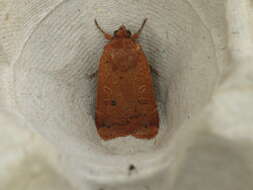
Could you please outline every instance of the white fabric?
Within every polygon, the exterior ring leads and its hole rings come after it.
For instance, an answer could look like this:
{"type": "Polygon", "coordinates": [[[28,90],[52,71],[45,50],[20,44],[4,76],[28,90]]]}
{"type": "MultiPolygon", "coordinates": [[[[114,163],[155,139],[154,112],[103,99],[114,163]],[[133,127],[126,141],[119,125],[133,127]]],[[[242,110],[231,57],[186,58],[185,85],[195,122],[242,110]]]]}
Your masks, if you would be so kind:
{"type": "MultiPolygon", "coordinates": [[[[233,110],[234,101],[239,103],[247,113],[247,106],[253,104],[250,98],[252,91],[242,93],[239,89],[244,85],[238,82],[235,89],[230,89],[236,78],[245,83],[250,79],[241,80],[246,73],[250,76],[250,64],[249,51],[245,53],[244,48],[251,48],[250,35],[248,24],[250,19],[242,17],[248,12],[247,0],[241,2],[214,0],[210,1],[194,0],[189,1],[183,0],[171,1],[165,0],[139,1],[96,0],[76,1],[50,0],[11,0],[1,0],[0,5],[0,60],[3,64],[0,67],[1,76],[0,101],[3,112],[3,125],[23,126],[32,130],[55,148],[60,157],[49,158],[51,165],[77,189],[92,189],[107,188],[114,189],[166,189],[171,186],[175,189],[183,189],[188,186],[189,180],[202,177],[196,170],[188,170],[187,158],[193,159],[190,164],[195,164],[192,152],[201,154],[201,151],[208,155],[208,143],[203,143],[200,149],[198,142],[210,139],[214,147],[229,142],[221,138],[233,138],[241,129],[231,129],[231,125],[236,125],[246,119],[248,127],[252,122],[250,113],[246,118],[238,113],[238,109],[233,110]],[[159,73],[159,77],[154,76],[161,121],[158,137],[149,141],[127,137],[105,142],[98,137],[94,123],[94,113],[96,81],[86,77],[97,69],[99,59],[106,41],[94,25],[95,17],[103,29],[111,33],[123,24],[133,32],[137,30],[146,16],[148,21],[139,40],[150,63],[159,73]],[[9,124],[5,110],[12,114],[11,121],[14,117],[23,118],[9,124]],[[183,171],[196,172],[193,177],[187,178],[183,171]],[[130,175],[128,168],[131,163],[137,167],[130,175]],[[197,147],[194,151],[187,152],[191,143],[197,147]],[[232,63],[245,63],[238,69],[232,63]],[[206,139],[201,138],[202,133],[196,132],[195,128],[203,132],[206,139]],[[238,73],[230,74],[232,69],[237,69],[238,73]],[[201,125],[206,126],[204,131],[199,129],[201,125]],[[231,108],[234,114],[230,121],[231,108]],[[237,13],[243,22],[238,21],[237,13]],[[209,133],[210,127],[214,132],[209,133]]],[[[59,181],[47,183],[52,184],[56,183],[59,189],[71,188],[56,175],[59,181]]],[[[8,189],[10,182],[15,179],[9,178],[2,188],[8,189]]],[[[194,180],[198,185],[186,189],[201,187],[201,180],[194,180]]],[[[226,147],[212,154],[225,154],[226,147]]],[[[208,168],[208,164],[200,159],[200,163],[208,168]]],[[[226,185],[223,189],[231,189],[232,185],[226,185]]],[[[228,151],[234,151],[230,145],[228,151]]],[[[225,162],[230,157],[223,157],[225,162]]],[[[45,147],[40,144],[36,147],[45,147]]],[[[244,132],[238,133],[243,136],[244,132]]]]}

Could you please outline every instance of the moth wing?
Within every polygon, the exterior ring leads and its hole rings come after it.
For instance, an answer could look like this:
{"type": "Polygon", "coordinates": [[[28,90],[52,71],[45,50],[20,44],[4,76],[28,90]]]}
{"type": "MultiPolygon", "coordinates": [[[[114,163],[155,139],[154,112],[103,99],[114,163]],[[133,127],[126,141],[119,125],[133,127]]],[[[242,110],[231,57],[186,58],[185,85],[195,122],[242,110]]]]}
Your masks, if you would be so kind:
{"type": "MultiPolygon", "coordinates": [[[[158,133],[159,123],[159,118],[156,105],[155,96],[150,68],[144,53],[141,49],[135,51],[134,54],[137,55],[137,59],[128,60],[125,64],[118,68],[120,72],[116,71],[113,67],[113,60],[110,53],[112,51],[108,48],[105,48],[104,52],[100,59],[96,100],[96,125],[99,135],[105,140],[107,140],[118,137],[131,135],[137,138],[147,138],[145,139],[153,138],[158,133]],[[129,64],[129,71],[125,71],[124,65],[129,64]]],[[[127,53],[127,57],[131,57],[131,53],[127,53]]],[[[119,55],[119,60],[121,59],[123,55],[119,55]]],[[[121,64],[118,60],[116,66],[121,64]]],[[[125,52],[121,53],[125,55],[125,52]]]]}
{"type": "Polygon", "coordinates": [[[138,130],[135,131],[132,135],[136,137],[137,138],[152,138],[157,135],[159,126],[159,116],[157,108],[155,94],[153,85],[153,81],[151,73],[150,66],[148,63],[147,59],[143,51],[141,49],[138,51],[139,57],[138,62],[136,70],[135,84],[136,88],[136,97],[137,101],[136,106],[137,106],[137,110],[142,116],[139,125],[138,130]]]}

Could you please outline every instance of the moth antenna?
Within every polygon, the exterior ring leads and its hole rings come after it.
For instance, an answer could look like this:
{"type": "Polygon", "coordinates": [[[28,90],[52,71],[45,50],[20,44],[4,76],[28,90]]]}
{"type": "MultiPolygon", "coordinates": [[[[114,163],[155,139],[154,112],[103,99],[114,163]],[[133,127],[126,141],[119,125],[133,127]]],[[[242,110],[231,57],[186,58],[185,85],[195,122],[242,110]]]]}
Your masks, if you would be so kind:
{"type": "Polygon", "coordinates": [[[109,40],[110,40],[114,37],[108,33],[105,32],[99,25],[96,19],[94,21],[97,28],[103,33],[105,38],[109,40]]]}
{"type": "Polygon", "coordinates": [[[142,31],[147,21],[147,18],[145,18],[141,26],[137,32],[131,37],[135,39],[139,38],[140,34],[142,31]]]}
{"type": "Polygon", "coordinates": [[[147,18],[145,18],[140,28],[137,32],[139,35],[141,33],[147,21],[147,18]]]}

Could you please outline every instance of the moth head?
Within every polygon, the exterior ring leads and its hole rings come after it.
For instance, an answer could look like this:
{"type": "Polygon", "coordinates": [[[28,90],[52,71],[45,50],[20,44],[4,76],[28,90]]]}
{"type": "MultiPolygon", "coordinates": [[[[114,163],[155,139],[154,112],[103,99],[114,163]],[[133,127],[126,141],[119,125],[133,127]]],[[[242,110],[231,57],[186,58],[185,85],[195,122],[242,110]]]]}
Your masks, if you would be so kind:
{"type": "Polygon", "coordinates": [[[120,28],[118,30],[114,31],[114,37],[131,37],[131,33],[128,29],[127,31],[126,27],[124,25],[120,26],[120,28]]]}

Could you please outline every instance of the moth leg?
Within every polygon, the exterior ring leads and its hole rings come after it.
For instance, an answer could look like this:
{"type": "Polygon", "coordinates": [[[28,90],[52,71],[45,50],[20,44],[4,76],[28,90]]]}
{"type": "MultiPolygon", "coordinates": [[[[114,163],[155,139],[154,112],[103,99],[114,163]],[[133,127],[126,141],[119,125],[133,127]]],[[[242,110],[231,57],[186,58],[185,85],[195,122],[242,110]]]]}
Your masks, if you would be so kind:
{"type": "Polygon", "coordinates": [[[132,38],[135,39],[139,38],[139,36],[143,29],[146,22],[147,22],[147,18],[145,18],[139,30],[134,34],[133,34],[132,38]]]}
{"type": "Polygon", "coordinates": [[[94,79],[98,74],[98,69],[97,71],[91,74],[88,74],[88,79],[94,79]]]}
{"type": "Polygon", "coordinates": [[[110,40],[114,37],[108,33],[107,33],[101,28],[97,22],[96,18],[94,21],[96,26],[104,35],[104,37],[108,40],[110,40]]]}
{"type": "Polygon", "coordinates": [[[149,64],[151,72],[157,74],[155,75],[160,76],[158,71],[153,67],[150,65],[149,64]]]}

